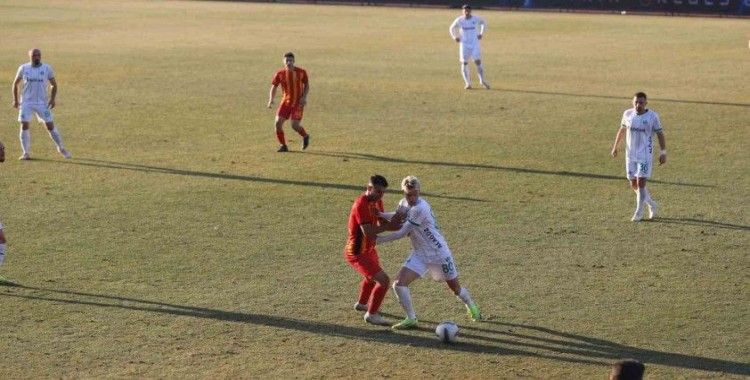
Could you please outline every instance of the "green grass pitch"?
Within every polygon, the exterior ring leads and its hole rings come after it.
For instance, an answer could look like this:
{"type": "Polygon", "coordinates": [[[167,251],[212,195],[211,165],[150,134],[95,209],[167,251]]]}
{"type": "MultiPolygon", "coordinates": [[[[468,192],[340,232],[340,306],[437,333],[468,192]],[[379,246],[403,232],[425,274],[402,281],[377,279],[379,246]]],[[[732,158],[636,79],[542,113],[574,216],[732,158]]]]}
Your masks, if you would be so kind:
{"type": "MultiPolygon", "coordinates": [[[[8,161],[0,166],[0,214],[8,241],[8,257],[0,272],[22,286],[0,286],[0,378],[329,378],[605,378],[611,361],[631,356],[646,362],[648,378],[742,378],[750,376],[750,260],[749,256],[750,142],[750,23],[735,19],[476,11],[489,25],[482,47],[490,90],[463,91],[455,45],[447,33],[457,10],[200,2],[8,0],[0,3],[0,76],[6,83],[0,97],[0,138],[8,148],[8,161]],[[422,279],[412,288],[423,329],[397,333],[365,324],[354,309],[358,276],[342,260],[348,210],[372,173],[384,174],[395,185],[408,174],[419,176],[455,256],[463,280],[481,306],[487,321],[472,324],[446,286],[422,279]],[[639,89],[650,94],[650,107],[661,114],[668,145],[668,164],[655,169],[650,191],[662,205],[658,222],[630,223],[635,198],[625,182],[622,161],[608,155],[622,112],[639,89]],[[19,162],[17,111],[10,106],[10,83],[31,47],[42,48],[43,60],[54,67],[60,88],[55,117],[74,159],[61,159],[41,126],[32,125],[32,162],[19,162]],[[311,76],[311,90],[303,124],[313,137],[309,151],[299,153],[300,138],[286,127],[292,153],[278,155],[272,123],[274,112],[265,108],[271,76],[289,49],[311,76]],[[461,328],[458,345],[442,345],[431,331],[440,320],[455,320],[461,328]]],[[[379,248],[385,270],[393,276],[409,251],[407,240],[379,248]]],[[[395,321],[402,311],[390,292],[382,309],[395,321]]],[[[383,199],[389,209],[401,198],[395,190],[383,199]]]]}

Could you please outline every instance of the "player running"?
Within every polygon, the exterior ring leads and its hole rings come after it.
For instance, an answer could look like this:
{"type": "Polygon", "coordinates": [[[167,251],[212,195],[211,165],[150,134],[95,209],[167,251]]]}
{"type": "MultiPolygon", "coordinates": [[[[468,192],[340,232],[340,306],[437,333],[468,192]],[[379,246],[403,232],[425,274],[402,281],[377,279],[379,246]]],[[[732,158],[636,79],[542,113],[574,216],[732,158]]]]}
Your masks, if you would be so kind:
{"type": "Polygon", "coordinates": [[[652,155],[653,147],[652,134],[656,134],[660,145],[659,164],[666,164],[666,142],[658,114],[646,108],[647,102],[647,97],[645,93],[639,92],[633,96],[633,108],[626,110],[621,120],[621,126],[617,133],[611,152],[612,157],[616,157],[619,143],[623,136],[626,135],[625,166],[627,178],[636,194],[636,208],[631,221],[637,222],[643,219],[644,205],[648,206],[649,212],[649,219],[654,219],[657,214],[657,204],[651,197],[646,187],[647,179],[651,178],[652,168],[652,155]]]}
{"type": "Polygon", "coordinates": [[[449,33],[454,40],[459,43],[459,57],[461,64],[461,71],[465,84],[465,89],[471,89],[471,85],[468,67],[468,63],[470,59],[474,60],[481,85],[487,89],[491,89],[484,77],[484,70],[481,60],[481,52],[479,40],[481,40],[486,28],[486,23],[482,18],[472,15],[472,8],[468,5],[462,5],[463,15],[456,18],[449,28],[449,33]]]}
{"type": "Polygon", "coordinates": [[[275,120],[275,128],[278,141],[281,145],[277,152],[289,152],[282,127],[285,121],[291,118],[292,122],[292,127],[303,139],[302,150],[306,149],[310,141],[310,136],[301,125],[301,121],[303,116],[303,110],[307,102],[307,97],[310,87],[306,70],[294,66],[295,58],[293,53],[289,52],[284,55],[283,60],[285,67],[277,71],[272,80],[272,85],[269,94],[268,108],[272,107],[277,88],[281,84],[283,91],[283,98],[278,108],[275,120]]]}
{"type": "Polygon", "coordinates": [[[481,319],[480,309],[472,299],[469,290],[459,284],[458,271],[447,243],[437,223],[431,208],[427,201],[420,198],[420,182],[415,176],[409,176],[403,179],[401,187],[404,193],[404,197],[399,203],[397,212],[382,214],[386,218],[396,215],[406,210],[406,221],[398,231],[384,236],[378,236],[376,240],[378,244],[395,240],[408,235],[411,239],[412,251],[400,269],[393,284],[393,288],[401,305],[406,313],[406,319],[392,326],[393,329],[411,329],[417,327],[418,321],[412,302],[408,286],[415,280],[429,273],[435,281],[445,281],[448,286],[465,305],[471,319],[477,321],[481,319]]]}

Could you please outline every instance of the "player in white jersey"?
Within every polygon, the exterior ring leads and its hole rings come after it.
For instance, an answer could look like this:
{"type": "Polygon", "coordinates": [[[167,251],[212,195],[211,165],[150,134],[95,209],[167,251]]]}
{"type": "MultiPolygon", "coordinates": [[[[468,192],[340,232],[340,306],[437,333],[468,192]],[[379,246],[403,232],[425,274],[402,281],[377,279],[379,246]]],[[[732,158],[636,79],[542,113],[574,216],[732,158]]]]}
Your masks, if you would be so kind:
{"type": "Polygon", "coordinates": [[[428,274],[436,281],[445,281],[454,294],[464,303],[471,318],[476,321],[481,319],[479,307],[472,299],[468,290],[460,285],[458,277],[458,271],[447,243],[437,223],[431,208],[427,202],[419,197],[420,191],[420,182],[415,176],[408,176],[402,180],[402,188],[405,197],[400,201],[397,211],[393,213],[384,213],[380,215],[389,219],[395,215],[400,215],[406,212],[406,221],[399,230],[391,234],[377,237],[377,244],[392,241],[408,235],[411,239],[412,251],[400,269],[392,286],[407,316],[404,320],[392,326],[393,329],[409,329],[417,327],[418,321],[412,302],[408,286],[415,280],[428,274]]]}
{"type": "Polygon", "coordinates": [[[34,113],[38,120],[46,125],[50,136],[57,147],[58,152],[66,158],[71,158],[71,153],[65,149],[62,140],[59,130],[55,127],[51,110],[55,107],[55,101],[58,87],[55,79],[55,75],[51,66],[41,62],[41,52],[38,48],[29,51],[30,62],[23,64],[19,67],[12,87],[13,93],[13,107],[19,109],[19,115],[18,120],[21,124],[20,139],[23,153],[19,160],[30,160],[30,139],[29,124],[34,113]],[[18,85],[23,81],[22,92],[19,100],[18,85]],[[51,87],[49,101],[47,97],[47,87],[51,87]]]}
{"type": "Polygon", "coordinates": [[[468,63],[470,59],[475,62],[480,83],[484,88],[489,89],[490,87],[484,77],[484,69],[482,65],[480,43],[486,27],[486,22],[481,18],[471,14],[471,7],[468,5],[462,5],[463,15],[456,18],[449,28],[449,33],[454,40],[459,43],[459,57],[461,64],[461,71],[465,84],[465,89],[471,89],[471,82],[469,76],[468,63]]]}
{"type": "Polygon", "coordinates": [[[631,221],[642,221],[645,204],[649,210],[649,219],[656,218],[657,204],[651,197],[646,187],[647,179],[651,178],[652,168],[653,134],[656,134],[660,145],[659,165],[666,163],[666,142],[658,114],[646,108],[647,102],[647,97],[645,93],[639,92],[633,96],[633,108],[626,110],[623,115],[611,152],[612,157],[616,157],[619,143],[625,134],[626,140],[625,163],[627,178],[636,194],[636,208],[631,221]]]}

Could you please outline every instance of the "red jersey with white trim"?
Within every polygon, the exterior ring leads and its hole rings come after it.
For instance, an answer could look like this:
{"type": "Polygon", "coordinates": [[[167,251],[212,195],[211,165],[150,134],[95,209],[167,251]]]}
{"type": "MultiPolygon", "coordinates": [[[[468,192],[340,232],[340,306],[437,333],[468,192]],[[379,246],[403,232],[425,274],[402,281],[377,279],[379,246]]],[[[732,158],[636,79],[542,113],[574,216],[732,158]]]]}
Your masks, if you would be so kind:
{"type": "Polygon", "coordinates": [[[308,84],[308,77],[306,72],[303,68],[295,67],[290,71],[285,68],[278,70],[275,74],[272,80],[272,86],[280,85],[283,90],[283,95],[282,104],[286,104],[295,107],[299,107],[299,102],[303,94],[305,85],[308,84]]]}
{"type": "Polygon", "coordinates": [[[348,239],[345,250],[347,255],[359,255],[374,249],[375,245],[375,239],[366,237],[359,225],[368,224],[377,225],[379,212],[384,212],[382,199],[375,201],[369,201],[364,193],[355,200],[351,210],[348,223],[348,239]]]}

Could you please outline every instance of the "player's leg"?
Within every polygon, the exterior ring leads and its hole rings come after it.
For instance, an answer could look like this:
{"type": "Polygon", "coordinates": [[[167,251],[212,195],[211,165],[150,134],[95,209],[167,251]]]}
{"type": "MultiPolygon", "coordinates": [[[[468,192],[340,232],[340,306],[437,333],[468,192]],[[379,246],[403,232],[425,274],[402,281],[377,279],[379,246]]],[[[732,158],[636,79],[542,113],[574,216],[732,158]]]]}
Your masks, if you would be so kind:
{"type": "MultiPolygon", "coordinates": [[[[0,267],[1,267],[3,263],[5,258],[6,248],[6,242],[4,234],[3,229],[2,223],[0,221],[0,267]]],[[[0,276],[0,283],[13,283],[6,279],[1,275],[0,276]]]]}
{"type": "Polygon", "coordinates": [[[651,175],[651,171],[653,168],[652,162],[648,161],[644,171],[639,174],[643,177],[638,179],[640,180],[639,186],[640,190],[643,194],[643,201],[646,205],[648,207],[649,215],[648,219],[651,220],[656,218],[658,205],[652,198],[649,191],[647,187],[647,181],[651,175]]]}
{"type": "Polygon", "coordinates": [[[393,288],[402,307],[406,314],[406,318],[400,322],[391,327],[396,330],[403,329],[409,329],[416,328],[418,323],[417,317],[413,305],[410,290],[408,287],[413,281],[421,277],[428,270],[427,265],[421,257],[412,253],[406,260],[399,271],[393,284],[393,288]]]}
{"type": "Polygon", "coordinates": [[[386,273],[381,269],[371,277],[371,280],[375,282],[375,284],[372,289],[370,297],[368,301],[368,306],[367,311],[364,316],[364,320],[369,323],[384,326],[389,324],[388,321],[379,314],[379,309],[384,299],[388,289],[388,284],[390,283],[390,279],[386,273]]]}
{"type": "Polygon", "coordinates": [[[6,240],[4,235],[2,223],[0,223],[0,265],[1,267],[3,263],[5,258],[6,246],[6,240]]]}
{"type": "Polygon", "coordinates": [[[20,132],[19,136],[22,150],[22,155],[18,158],[21,160],[30,160],[30,145],[31,141],[29,127],[29,122],[21,122],[20,132]]]}
{"type": "Polygon", "coordinates": [[[469,56],[467,49],[462,42],[459,48],[459,57],[461,68],[461,74],[463,79],[465,83],[465,89],[471,89],[471,85],[468,66],[469,56]]]}
{"type": "Polygon", "coordinates": [[[406,315],[406,319],[392,327],[395,329],[400,329],[416,327],[417,321],[417,317],[413,305],[409,288],[407,287],[415,280],[420,278],[420,274],[404,266],[400,269],[392,286],[399,302],[404,310],[406,315]]]}
{"type": "Polygon", "coordinates": [[[292,118],[291,124],[293,129],[303,138],[302,149],[303,150],[307,148],[309,144],[310,139],[309,135],[301,124],[302,112],[300,108],[300,111],[296,114],[297,118],[292,118]]]}
{"type": "Polygon", "coordinates": [[[50,121],[45,120],[44,122],[49,134],[51,139],[52,139],[56,146],[58,151],[63,157],[67,159],[72,157],[71,153],[65,149],[60,132],[55,126],[53,121],[51,119],[51,113],[48,120],[50,121]]]}
{"type": "Polygon", "coordinates": [[[21,160],[30,160],[30,138],[29,123],[31,119],[32,113],[28,106],[22,104],[19,108],[19,113],[18,120],[20,124],[19,138],[20,140],[22,151],[22,155],[18,158],[21,160]]]}
{"type": "Polygon", "coordinates": [[[458,276],[450,280],[446,280],[446,283],[456,296],[459,300],[463,302],[467,310],[468,315],[473,321],[477,321],[481,320],[481,313],[479,308],[472,298],[470,293],[467,288],[461,286],[458,276]]]}
{"type": "Polygon", "coordinates": [[[485,79],[485,73],[484,68],[482,64],[479,48],[479,46],[476,46],[474,52],[474,60],[477,70],[477,74],[481,85],[487,89],[491,89],[488,83],[485,79]]]}
{"type": "Polygon", "coordinates": [[[463,79],[465,83],[465,89],[471,89],[471,85],[469,75],[468,62],[461,62],[461,71],[463,79]]]}
{"type": "Polygon", "coordinates": [[[287,152],[288,148],[286,144],[285,136],[283,130],[283,125],[286,120],[290,119],[292,112],[292,107],[284,102],[281,102],[277,110],[275,121],[275,130],[277,139],[280,145],[278,152],[287,152]]]}
{"type": "Polygon", "coordinates": [[[369,299],[376,282],[366,277],[364,277],[360,284],[358,300],[354,308],[358,311],[367,311],[369,299]]]}
{"type": "Polygon", "coordinates": [[[278,152],[287,152],[288,150],[283,129],[283,125],[287,119],[279,115],[277,115],[275,119],[275,131],[277,139],[280,145],[278,152]]]}

